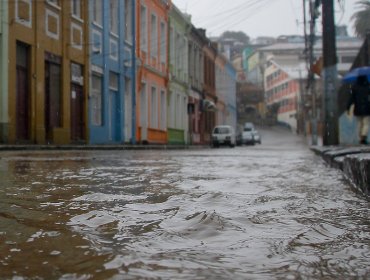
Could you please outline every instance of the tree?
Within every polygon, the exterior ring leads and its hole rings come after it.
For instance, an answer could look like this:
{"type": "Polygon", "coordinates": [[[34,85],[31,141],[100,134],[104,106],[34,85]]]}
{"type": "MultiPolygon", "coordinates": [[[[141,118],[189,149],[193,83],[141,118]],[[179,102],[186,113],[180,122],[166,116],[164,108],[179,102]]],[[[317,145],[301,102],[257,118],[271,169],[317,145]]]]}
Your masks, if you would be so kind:
{"type": "Polygon", "coordinates": [[[361,0],[356,3],[359,7],[360,5],[360,10],[353,14],[354,15],[350,18],[355,21],[354,22],[354,26],[356,35],[363,38],[367,38],[366,37],[367,32],[370,32],[370,1],[368,0],[361,0]]]}
{"type": "Polygon", "coordinates": [[[220,37],[220,39],[234,39],[239,41],[247,45],[249,43],[250,37],[245,34],[245,33],[241,31],[235,32],[237,31],[225,31],[220,37]]]}

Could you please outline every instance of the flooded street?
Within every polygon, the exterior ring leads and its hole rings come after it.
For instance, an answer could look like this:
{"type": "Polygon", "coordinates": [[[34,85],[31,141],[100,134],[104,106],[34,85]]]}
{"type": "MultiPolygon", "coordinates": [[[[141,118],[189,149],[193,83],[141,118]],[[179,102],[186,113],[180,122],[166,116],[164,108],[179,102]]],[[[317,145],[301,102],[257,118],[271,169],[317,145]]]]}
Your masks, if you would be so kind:
{"type": "Polygon", "coordinates": [[[352,190],[339,171],[328,167],[303,144],[301,139],[283,130],[274,129],[270,131],[261,131],[262,145],[229,148],[162,151],[64,151],[0,152],[0,279],[311,279],[370,279],[370,203],[352,190]]]}

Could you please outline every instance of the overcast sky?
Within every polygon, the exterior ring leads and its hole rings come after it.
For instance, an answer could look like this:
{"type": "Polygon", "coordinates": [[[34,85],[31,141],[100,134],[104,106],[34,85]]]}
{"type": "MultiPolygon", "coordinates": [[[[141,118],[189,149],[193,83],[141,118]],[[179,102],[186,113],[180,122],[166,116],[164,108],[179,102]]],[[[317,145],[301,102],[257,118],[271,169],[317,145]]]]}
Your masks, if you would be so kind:
{"type": "MultiPolygon", "coordinates": [[[[276,37],[280,35],[284,35],[303,34],[303,7],[302,0],[172,0],[173,3],[182,11],[192,15],[192,23],[199,28],[207,28],[207,36],[218,36],[226,30],[238,31],[242,31],[252,38],[260,36],[269,36],[276,37]]],[[[338,25],[347,25],[349,34],[353,35],[353,23],[350,19],[354,12],[358,10],[356,4],[357,0],[334,0],[336,6],[335,11],[335,20],[338,25]]],[[[319,19],[317,32],[321,33],[321,18],[319,19]]]]}

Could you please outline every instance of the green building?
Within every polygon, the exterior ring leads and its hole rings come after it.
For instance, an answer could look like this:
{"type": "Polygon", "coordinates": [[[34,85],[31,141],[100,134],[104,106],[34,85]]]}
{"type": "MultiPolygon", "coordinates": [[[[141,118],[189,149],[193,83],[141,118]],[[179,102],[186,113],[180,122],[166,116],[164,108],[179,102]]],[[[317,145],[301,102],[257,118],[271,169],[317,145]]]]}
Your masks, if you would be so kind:
{"type": "Polygon", "coordinates": [[[188,35],[191,25],[189,16],[183,14],[176,6],[172,5],[169,15],[169,60],[170,64],[169,75],[169,86],[167,122],[168,126],[168,144],[189,144],[189,137],[188,98],[189,92],[188,63],[188,35]]]}

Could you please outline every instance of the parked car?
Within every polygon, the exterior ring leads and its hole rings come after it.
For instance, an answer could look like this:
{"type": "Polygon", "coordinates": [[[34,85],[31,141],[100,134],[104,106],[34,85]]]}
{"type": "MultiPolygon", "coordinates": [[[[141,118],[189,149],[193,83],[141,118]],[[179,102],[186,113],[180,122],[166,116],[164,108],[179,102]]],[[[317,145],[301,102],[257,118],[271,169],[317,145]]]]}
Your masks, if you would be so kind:
{"type": "Polygon", "coordinates": [[[255,129],[251,132],[253,132],[254,140],[254,142],[260,144],[262,143],[261,136],[257,130],[255,129]]]}
{"type": "Polygon", "coordinates": [[[254,127],[248,126],[244,126],[244,128],[242,134],[242,143],[246,145],[255,145],[254,132],[254,127]]]}
{"type": "Polygon", "coordinates": [[[235,132],[233,127],[228,125],[219,125],[215,127],[214,128],[212,134],[212,146],[214,147],[218,147],[221,145],[227,145],[231,147],[235,147],[236,141],[236,137],[235,132]]]}
{"type": "Polygon", "coordinates": [[[255,143],[259,143],[260,144],[262,143],[260,134],[259,133],[255,128],[254,124],[251,122],[246,122],[244,125],[244,127],[242,137],[242,143],[248,145],[255,145],[255,143]]]}
{"type": "Polygon", "coordinates": [[[251,122],[245,122],[244,124],[244,128],[255,129],[255,127],[253,123],[251,122]]]}

